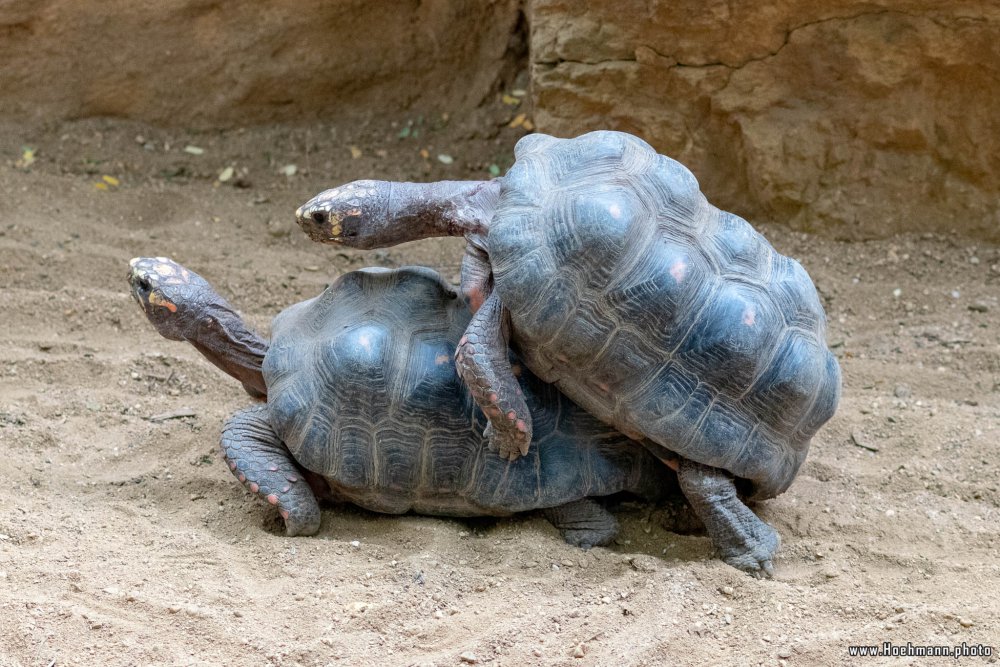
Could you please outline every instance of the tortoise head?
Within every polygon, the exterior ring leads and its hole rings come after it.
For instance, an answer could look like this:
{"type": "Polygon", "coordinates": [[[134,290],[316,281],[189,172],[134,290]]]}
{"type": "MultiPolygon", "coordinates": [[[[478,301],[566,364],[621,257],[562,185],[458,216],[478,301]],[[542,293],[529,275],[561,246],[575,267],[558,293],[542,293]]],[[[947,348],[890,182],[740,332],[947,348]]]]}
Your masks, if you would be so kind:
{"type": "Polygon", "coordinates": [[[193,324],[197,322],[202,311],[214,295],[212,288],[201,276],[165,257],[131,259],[128,279],[132,296],[137,301],[147,318],[163,337],[173,340],[186,340],[193,324]]]}
{"type": "Polygon", "coordinates": [[[389,220],[388,209],[390,184],[382,181],[360,180],[322,192],[296,210],[296,221],[313,241],[365,249],[385,246],[385,228],[389,220]]]}

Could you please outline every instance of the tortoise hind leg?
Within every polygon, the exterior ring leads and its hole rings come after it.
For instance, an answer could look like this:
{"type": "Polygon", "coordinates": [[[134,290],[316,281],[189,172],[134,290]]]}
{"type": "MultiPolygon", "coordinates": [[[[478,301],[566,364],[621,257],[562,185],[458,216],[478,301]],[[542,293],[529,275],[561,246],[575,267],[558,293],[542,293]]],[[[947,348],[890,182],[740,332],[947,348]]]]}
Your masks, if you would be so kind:
{"type": "Polygon", "coordinates": [[[531,415],[509,362],[508,338],[509,318],[495,291],[487,299],[473,317],[456,351],[456,365],[458,372],[489,421],[485,434],[491,449],[497,449],[502,457],[512,460],[528,453],[532,432],[531,415]]]}
{"type": "Polygon", "coordinates": [[[560,531],[567,543],[586,549],[595,546],[607,544],[615,538],[619,529],[618,523],[614,516],[603,507],[589,497],[543,510],[544,516],[560,531]]]}
{"type": "Polygon", "coordinates": [[[288,536],[316,534],[320,526],[320,508],[316,497],[307,480],[283,443],[274,432],[267,419],[266,405],[258,405],[236,412],[225,424],[221,438],[223,455],[234,475],[254,493],[277,508],[284,520],[288,536]]]}
{"type": "Polygon", "coordinates": [[[753,575],[770,577],[773,573],[772,559],[780,543],[780,539],[775,530],[755,515],[739,498],[731,475],[723,470],[703,465],[683,458],[679,463],[678,478],[682,491],[705,525],[710,536],[727,564],[753,575]]]}

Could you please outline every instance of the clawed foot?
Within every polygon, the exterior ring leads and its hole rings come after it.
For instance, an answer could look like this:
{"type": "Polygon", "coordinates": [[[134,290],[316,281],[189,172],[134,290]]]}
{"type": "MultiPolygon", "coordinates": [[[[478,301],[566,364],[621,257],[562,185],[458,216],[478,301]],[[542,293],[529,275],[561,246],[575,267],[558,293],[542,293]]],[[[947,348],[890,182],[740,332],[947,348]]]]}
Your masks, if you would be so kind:
{"type": "Polygon", "coordinates": [[[503,420],[507,422],[502,429],[494,429],[493,422],[489,422],[483,434],[490,450],[495,451],[503,458],[513,462],[519,457],[528,453],[531,439],[530,426],[526,424],[524,420],[512,419],[514,420],[503,420]]]}
{"type": "Polygon", "coordinates": [[[773,558],[780,544],[780,539],[776,531],[753,513],[739,498],[731,475],[722,470],[682,459],[679,466],[678,479],[682,490],[695,512],[702,519],[710,536],[726,563],[753,576],[770,578],[773,574],[773,558]]]}
{"type": "Polygon", "coordinates": [[[723,561],[736,568],[758,578],[772,578],[774,573],[773,558],[780,545],[780,538],[775,530],[764,522],[760,522],[755,528],[755,536],[739,535],[741,544],[721,546],[720,550],[723,561]]]}
{"type": "Polygon", "coordinates": [[[238,411],[224,426],[221,441],[222,454],[234,476],[252,492],[270,504],[275,506],[285,522],[286,534],[290,536],[315,534],[320,528],[321,514],[317,498],[308,480],[293,460],[287,449],[274,433],[267,420],[266,406],[260,405],[238,411]]]}

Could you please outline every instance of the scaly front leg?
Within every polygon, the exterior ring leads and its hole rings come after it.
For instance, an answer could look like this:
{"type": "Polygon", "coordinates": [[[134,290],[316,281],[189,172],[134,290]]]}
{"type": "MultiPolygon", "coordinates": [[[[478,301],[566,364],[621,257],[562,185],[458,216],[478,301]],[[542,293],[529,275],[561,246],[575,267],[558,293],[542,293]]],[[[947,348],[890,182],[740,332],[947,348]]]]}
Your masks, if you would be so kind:
{"type": "Polygon", "coordinates": [[[489,420],[485,435],[491,448],[499,451],[500,455],[511,460],[528,453],[532,432],[531,416],[510,364],[508,355],[509,317],[496,294],[490,295],[473,317],[456,351],[456,364],[458,372],[469,388],[475,400],[489,420]]]}
{"type": "Polygon", "coordinates": [[[288,536],[315,534],[319,530],[321,517],[319,505],[314,492],[286,447],[274,432],[267,420],[267,409],[265,405],[259,405],[236,412],[224,426],[221,441],[223,454],[233,474],[253,492],[277,508],[284,520],[288,536]]]}

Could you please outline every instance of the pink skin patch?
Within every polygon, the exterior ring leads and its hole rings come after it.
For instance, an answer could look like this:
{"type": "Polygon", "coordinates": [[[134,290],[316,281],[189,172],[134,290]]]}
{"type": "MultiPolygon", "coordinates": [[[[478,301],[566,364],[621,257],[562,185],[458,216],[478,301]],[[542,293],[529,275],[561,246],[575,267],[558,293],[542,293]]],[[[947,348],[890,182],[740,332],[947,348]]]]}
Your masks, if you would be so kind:
{"type": "Polygon", "coordinates": [[[287,521],[287,518],[288,520],[290,514],[288,510],[281,509],[283,510],[279,510],[279,514],[281,515],[283,519],[287,521]]]}
{"type": "Polygon", "coordinates": [[[677,472],[679,471],[679,462],[674,459],[669,460],[665,459],[660,459],[662,463],[663,463],[668,467],[677,472]]]}
{"type": "Polygon", "coordinates": [[[459,346],[465,345],[468,341],[468,337],[464,335],[463,335],[459,342],[459,346]]]}
{"type": "Polygon", "coordinates": [[[745,310],[742,317],[742,322],[747,326],[754,326],[755,322],[755,310],[752,306],[748,306],[745,310]]]}
{"type": "Polygon", "coordinates": [[[507,417],[510,421],[514,421],[517,419],[515,411],[511,410],[512,411],[508,411],[506,415],[507,417]]]}
{"type": "Polygon", "coordinates": [[[526,424],[524,420],[518,419],[516,422],[516,428],[521,432],[526,434],[527,428],[526,424]]]}
{"type": "Polygon", "coordinates": [[[686,276],[688,265],[683,259],[678,259],[670,266],[669,272],[678,284],[682,282],[686,276]]]}
{"type": "Polygon", "coordinates": [[[251,492],[256,493],[259,491],[259,485],[255,483],[251,482],[249,485],[251,492]]]}
{"type": "Polygon", "coordinates": [[[269,467],[269,471],[273,472],[277,472],[278,471],[278,467],[273,465],[269,467]]]}
{"type": "Polygon", "coordinates": [[[286,478],[289,482],[294,483],[296,483],[299,479],[295,476],[291,475],[286,478]]]}
{"type": "Polygon", "coordinates": [[[491,403],[495,403],[498,401],[498,397],[497,393],[493,392],[491,392],[488,397],[488,398],[491,403]]]}
{"type": "Polygon", "coordinates": [[[235,470],[237,466],[236,462],[234,461],[228,461],[228,464],[231,470],[235,470]]]}
{"type": "Polygon", "coordinates": [[[238,476],[239,481],[242,483],[246,482],[246,476],[242,473],[241,472],[238,476]]]}
{"type": "Polygon", "coordinates": [[[278,497],[274,494],[271,494],[266,497],[267,502],[272,505],[277,505],[279,501],[278,497]]]}
{"type": "Polygon", "coordinates": [[[482,289],[475,288],[477,289],[469,289],[466,291],[466,295],[471,312],[474,314],[480,309],[485,300],[482,289]]]}
{"type": "Polygon", "coordinates": [[[616,204],[613,204],[608,207],[608,211],[611,216],[616,219],[620,219],[622,216],[622,212],[620,207],[616,204]]]}
{"type": "Polygon", "coordinates": [[[286,493],[290,490],[290,486],[287,486],[286,484],[286,486],[282,488],[282,492],[286,493]]]}

